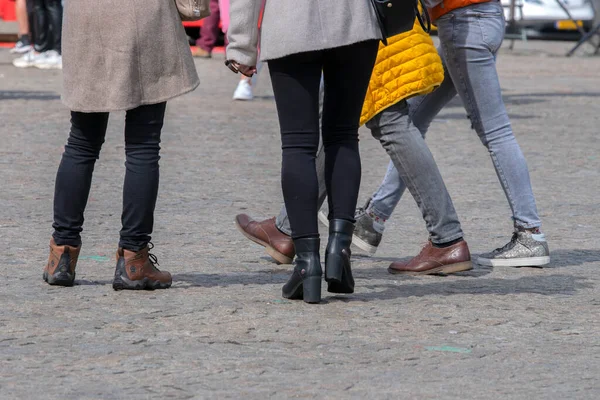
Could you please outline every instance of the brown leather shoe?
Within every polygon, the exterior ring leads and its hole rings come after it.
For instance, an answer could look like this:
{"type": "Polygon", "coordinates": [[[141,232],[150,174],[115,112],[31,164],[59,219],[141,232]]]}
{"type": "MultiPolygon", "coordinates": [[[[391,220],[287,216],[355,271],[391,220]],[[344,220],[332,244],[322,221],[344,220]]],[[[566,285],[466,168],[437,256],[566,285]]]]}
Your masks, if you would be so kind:
{"type": "Polygon", "coordinates": [[[207,59],[212,57],[212,56],[211,52],[205,50],[200,47],[193,47],[191,50],[192,56],[198,58],[205,58],[207,59]]]}
{"type": "Polygon", "coordinates": [[[48,260],[43,272],[43,278],[49,285],[69,286],[73,286],[75,277],[75,269],[81,247],[65,246],[58,246],[52,238],[50,244],[50,252],[48,260]]]}
{"type": "Polygon", "coordinates": [[[291,237],[278,230],[275,224],[275,218],[268,219],[260,222],[254,220],[246,214],[240,214],[235,217],[236,225],[242,234],[252,241],[266,248],[266,252],[279,263],[284,264],[292,264],[295,253],[294,245],[291,237]]]}
{"type": "Polygon", "coordinates": [[[392,274],[420,275],[431,274],[447,274],[470,270],[472,269],[470,253],[467,242],[463,240],[451,246],[444,248],[438,248],[433,246],[431,242],[424,246],[419,254],[408,262],[394,262],[388,267],[388,272],[392,274]]]}
{"type": "Polygon", "coordinates": [[[137,252],[119,248],[116,255],[117,261],[115,276],[113,282],[113,290],[144,290],[165,289],[170,287],[172,283],[172,278],[170,273],[165,271],[161,271],[156,268],[157,260],[153,254],[149,254],[149,250],[154,246],[149,246],[142,250],[137,252]]]}

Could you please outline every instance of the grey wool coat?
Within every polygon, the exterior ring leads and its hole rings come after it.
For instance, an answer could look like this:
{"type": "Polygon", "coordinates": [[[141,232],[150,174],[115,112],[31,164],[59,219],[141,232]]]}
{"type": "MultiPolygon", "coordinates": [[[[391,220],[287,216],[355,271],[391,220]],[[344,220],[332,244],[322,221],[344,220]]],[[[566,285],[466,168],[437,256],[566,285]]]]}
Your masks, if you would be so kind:
{"type": "Polygon", "coordinates": [[[173,0],[72,0],[65,2],[62,51],[63,55],[63,101],[72,111],[89,112],[104,112],[133,109],[141,105],[160,103],[193,90],[198,86],[199,81],[185,32],[173,0]]]}
{"type": "Polygon", "coordinates": [[[257,65],[257,47],[260,47],[260,60],[266,61],[297,53],[339,47],[372,39],[381,39],[381,34],[373,7],[370,0],[266,0],[260,35],[257,27],[262,0],[230,0],[230,23],[228,31],[229,44],[227,48],[227,58],[249,66],[257,65]]]}

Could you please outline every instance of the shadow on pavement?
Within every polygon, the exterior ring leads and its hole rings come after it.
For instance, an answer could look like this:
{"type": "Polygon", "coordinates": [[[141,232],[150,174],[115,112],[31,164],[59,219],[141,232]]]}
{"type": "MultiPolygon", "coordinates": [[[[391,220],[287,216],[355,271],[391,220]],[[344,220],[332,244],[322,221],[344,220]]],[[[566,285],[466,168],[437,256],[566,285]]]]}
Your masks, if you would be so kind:
{"type": "MultiPolygon", "coordinates": [[[[365,257],[360,261],[364,262],[370,259],[375,263],[382,262],[373,268],[359,268],[353,269],[353,274],[360,279],[387,279],[387,278],[395,280],[402,279],[419,279],[424,276],[396,275],[388,273],[387,269],[391,262],[396,261],[410,261],[411,257],[398,258],[378,257],[365,257]]],[[[455,277],[481,277],[487,275],[493,271],[492,267],[478,265],[473,261],[473,270],[452,274],[455,277]]],[[[444,277],[448,275],[444,274],[434,274],[426,276],[433,276],[444,277]]],[[[475,259],[476,255],[471,258],[475,259]]]]}
{"type": "Polygon", "coordinates": [[[11,90],[7,91],[0,91],[0,100],[34,100],[45,101],[60,100],[60,95],[55,92],[47,91],[14,91],[11,90]]]}
{"type": "Polygon", "coordinates": [[[214,287],[223,287],[235,285],[279,284],[283,285],[288,279],[291,272],[291,267],[287,269],[258,270],[251,272],[234,272],[227,274],[185,273],[173,275],[174,288],[201,287],[209,288],[214,287]],[[175,285],[176,282],[183,282],[186,284],[179,286],[175,285]]]}
{"type": "MultiPolygon", "coordinates": [[[[513,94],[506,94],[502,96],[505,104],[510,105],[525,105],[541,103],[548,101],[544,98],[558,98],[562,97],[566,98],[571,97],[583,97],[596,98],[600,97],[600,92],[570,92],[566,93],[556,92],[551,92],[547,93],[535,93],[513,94]]],[[[456,113],[448,112],[446,110],[442,110],[436,119],[441,120],[457,120],[468,119],[465,111],[456,113]]],[[[452,107],[463,108],[462,100],[457,95],[446,105],[445,109],[452,107]]],[[[533,115],[522,115],[511,113],[509,115],[510,119],[534,119],[540,117],[533,115]]]]}
{"type": "MultiPolygon", "coordinates": [[[[395,257],[388,257],[370,256],[366,254],[360,253],[354,253],[353,251],[352,258],[353,259],[363,261],[383,262],[387,262],[391,263],[392,262],[401,260],[402,261],[406,261],[410,259],[410,257],[401,258],[395,257]]],[[[351,249],[354,251],[354,248],[351,249]]]]}
{"type": "MultiPolygon", "coordinates": [[[[466,294],[508,294],[531,293],[547,295],[558,294],[574,294],[577,289],[593,287],[591,283],[582,282],[582,278],[566,275],[541,275],[545,272],[557,268],[581,265],[587,263],[600,262],[600,250],[586,249],[576,249],[568,250],[561,249],[551,252],[552,261],[550,265],[544,268],[526,268],[526,270],[539,271],[540,275],[515,279],[467,279],[471,278],[482,278],[493,272],[493,268],[473,263],[473,270],[451,275],[452,277],[465,279],[448,281],[444,279],[445,275],[433,275],[418,277],[399,275],[392,275],[387,272],[388,262],[398,260],[397,258],[361,256],[361,261],[385,262],[383,264],[367,268],[356,268],[352,271],[357,280],[388,280],[400,281],[401,285],[391,284],[360,285],[376,290],[384,288],[384,291],[336,298],[341,301],[367,301],[378,299],[387,299],[416,296],[466,294]],[[425,279],[436,279],[436,282],[420,283],[425,279]]],[[[193,287],[224,287],[236,285],[246,285],[269,284],[283,285],[291,275],[292,265],[246,272],[237,272],[216,274],[202,273],[181,273],[173,275],[174,289],[193,287]]],[[[84,279],[75,281],[75,285],[95,286],[112,284],[112,280],[103,280],[93,281],[84,279]]]]}
{"type": "Polygon", "coordinates": [[[381,291],[356,294],[345,297],[338,297],[330,298],[330,301],[336,300],[348,302],[353,301],[361,301],[365,302],[377,300],[389,300],[399,298],[433,296],[470,295],[499,295],[528,294],[551,295],[574,295],[578,290],[592,288],[594,285],[584,278],[565,275],[549,275],[547,276],[531,276],[514,279],[475,279],[460,281],[441,281],[433,283],[415,284],[410,283],[398,285],[381,285],[365,286],[376,290],[385,289],[381,291]]]}
{"type": "MultiPolygon", "coordinates": [[[[283,285],[291,275],[292,267],[284,268],[265,270],[258,270],[254,272],[241,272],[225,274],[185,273],[173,275],[173,282],[183,282],[183,285],[174,285],[173,288],[202,287],[223,287],[237,285],[279,284],[283,285]]],[[[362,268],[357,268],[352,272],[356,280],[376,280],[420,279],[417,277],[391,275],[387,272],[386,267],[362,268]]],[[[474,270],[451,275],[455,277],[476,278],[484,276],[492,272],[491,268],[479,266],[474,264],[474,270]]],[[[429,277],[445,278],[445,275],[433,275],[429,277]]],[[[323,285],[324,289],[326,284],[324,281],[323,285]]]]}
{"type": "MultiPolygon", "coordinates": [[[[365,288],[373,290],[372,292],[355,294],[344,296],[333,296],[326,292],[326,284],[323,285],[323,299],[328,302],[337,301],[350,302],[357,301],[364,302],[413,297],[465,295],[515,295],[524,294],[553,295],[574,295],[578,290],[591,288],[595,286],[585,278],[559,274],[550,275],[530,276],[513,279],[494,278],[490,279],[476,279],[452,280],[438,279],[434,282],[419,283],[424,280],[406,280],[399,284],[388,284],[360,285],[365,288]]],[[[172,289],[185,289],[191,287],[223,287],[235,285],[262,284],[269,284],[284,285],[289,275],[289,271],[262,271],[254,273],[214,274],[178,274],[173,277],[174,283],[183,282],[180,286],[175,284],[172,289]]],[[[362,274],[358,271],[356,278],[363,279],[362,274]]],[[[466,278],[475,276],[462,274],[466,278]]]]}
{"type": "Polygon", "coordinates": [[[85,286],[97,286],[108,285],[112,285],[113,280],[97,280],[97,281],[82,279],[81,280],[77,279],[76,279],[74,283],[74,286],[80,286],[78,285],[85,286]]]}
{"type": "MultiPolygon", "coordinates": [[[[550,264],[542,268],[532,268],[541,270],[581,265],[587,263],[600,262],[600,249],[563,249],[553,250],[551,247],[551,260],[550,264]]],[[[366,263],[370,261],[374,262],[389,263],[396,261],[409,261],[410,257],[399,258],[393,257],[380,257],[357,254],[352,257],[366,263]]],[[[469,274],[467,275],[476,274],[475,276],[481,276],[491,272],[494,268],[478,265],[474,263],[474,270],[463,273],[458,275],[469,274]]],[[[386,269],[388,265],[383,265],[379,268],[373,268],[373,271],[386,269]]],[[[476,261],[478,254],[472,254],[472,259],[476,261]]]]}
{"type": "Polygon", "coordinates": [[[551,263],[547,268],[556,268],[582,265],[583,263],[600,262],[600,249],[562,249],[554,250],[550,249],[551,263]]]}

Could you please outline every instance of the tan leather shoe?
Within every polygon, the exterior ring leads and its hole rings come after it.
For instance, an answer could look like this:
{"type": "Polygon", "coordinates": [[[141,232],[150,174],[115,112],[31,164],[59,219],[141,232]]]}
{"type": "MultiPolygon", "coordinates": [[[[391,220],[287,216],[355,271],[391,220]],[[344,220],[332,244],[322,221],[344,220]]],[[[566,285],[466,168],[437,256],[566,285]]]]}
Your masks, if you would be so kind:
{"type": "Polygon", "coordinates": [[[200,47],[193,47],[191,50],[192,56],[198,58],[205,58],[207,59],[212,57],[212,56],[211,52],[205,50],[200,47]]]}
{"type": "Polygon", "coordinates": [[[266,252],[279,263],[284,264],[292,264],[295,253],[294,245],[291,237],[278,230],[275,224],[275,218],[268,219],[260,222],[254,220],[246,214],[240,214],[235,217],[236,225],[242,234],[252,241],[266,248],[266,252]]]}
{"type": "Polygon", "coordinates": [[[150,245],[144,249],[137,252],[119,248],[116,255],[117,261],[113,286],[113,290],[144,290],[165,289],[171,286],[172,282],[172,278],[170,273],[165,271],[161,271],[154,265],[158,264],[155,256],[148,251],[154,246],[150,245]]]}
{"type": "Polygon", "coordinates": [[[388,268],[388,272],[392,274],[420,275],[431,274],[449,274],[464,271],[471,270],[472,266],[470,254],[468,247],[467,242],[463,240],[451,246],[444,248],[438,248],[433,246],[431,242],[424,246],[419,254],[408,262],[394,262],[388,268]]]}
{"type": "Polygon", "coordinates": [[[43,272],[43,278],[48,284],[62,286],[73,286],[75,277],[75,269],[81,247],[65,246],[58,246],[52,238],[50,244],[50,252],[48,260],[43,272]]]}

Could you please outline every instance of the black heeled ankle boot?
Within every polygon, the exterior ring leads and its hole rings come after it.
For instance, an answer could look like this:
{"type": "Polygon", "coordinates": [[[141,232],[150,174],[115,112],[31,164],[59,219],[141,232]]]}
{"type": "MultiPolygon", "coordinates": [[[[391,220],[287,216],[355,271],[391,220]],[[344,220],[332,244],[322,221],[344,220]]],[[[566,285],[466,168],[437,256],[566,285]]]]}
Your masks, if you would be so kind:
{"type": "Polygon", "coordinates": [[[307,303],[319,303],[321,300],[321,289],[322,271],[319,252],[320,246],[320,238],[303,238],[294,240],[294,244],[296,253],[296,265],[290,278],[286,284],[282,287],[282,297],[297,300],[302,299],[307,303]]]}
{"type": "Polygon", "coordinates": [[[329,230],[329,239],[325,256],[325,279],[328,283],[328,292],[349,294],[354,292],[355,283],[352,275],[350,258],[351,254],[350,246],[354,229],[354,224],[349,221],[340,219],[334,219],[330,221],[329,230]]]}

